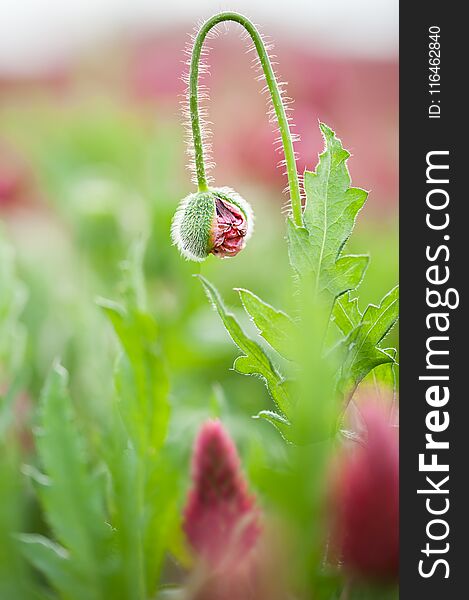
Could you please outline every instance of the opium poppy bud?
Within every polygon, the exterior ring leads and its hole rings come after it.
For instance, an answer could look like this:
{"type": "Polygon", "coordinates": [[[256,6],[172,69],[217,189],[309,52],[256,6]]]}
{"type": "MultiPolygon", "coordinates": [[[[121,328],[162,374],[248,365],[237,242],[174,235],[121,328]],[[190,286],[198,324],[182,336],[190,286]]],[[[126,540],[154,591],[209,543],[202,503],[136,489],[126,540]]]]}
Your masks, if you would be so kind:
{"type": "Polygon", "coordinates": [[[172,222],[172,236],[173,242],[178,248],[183,256],[190,260],[197,261],[202,261],[210,254],[223,258],[236,255],[243,249],[253,230],[253,215],[250,205],[237,193],[229,188],[212,188],[207,191],[200,191],[189,195],[180,203],[172,222]]]}
{"type": "Polygon", "coordinates": [[[233,568],[239,565],[254,547],[260,534],[259,513],[252,496],[248,491],[247,484],[242,474],[236,449],[231,439],[219,421],[208,421],[203,426],[195,442],[192,466],[192,477],[193,483],[184,512],[183,527],[189,542],[197,557],[203,560],[213,568],[222,564],[231,564],[233,568]]]}
{"type": "Polygon", "coordinates": [[[344,453],[337,472],[332,496],[333,518],[332,547],[344,568],[355,576],[370,580],[396,580],[398,576],[399,552],[399,454],[397,428],[390,426],[387,413],[380,407],[375,404],[369,404],[361,408],[366,432],[362,443],[354,443],[355,447],[344,453]]]}

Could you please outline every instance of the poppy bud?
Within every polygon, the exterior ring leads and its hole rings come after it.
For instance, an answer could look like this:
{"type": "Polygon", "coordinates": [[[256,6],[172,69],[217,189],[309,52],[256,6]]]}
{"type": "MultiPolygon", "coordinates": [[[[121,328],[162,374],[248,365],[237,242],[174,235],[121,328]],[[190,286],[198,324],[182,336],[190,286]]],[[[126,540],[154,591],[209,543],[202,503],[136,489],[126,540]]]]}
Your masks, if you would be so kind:
{"type": "Polygon", "coordinates": [[[236,255],[242,250],[253,229],[253,215],[250,205],[238,194],[229,188],[223,187],[190,194],[180,204],[173,219],[171,231],[173,242],[185,258],[195,261],[202,261],[211,253],[222,258],[236,255]]]}
{"type": "Polygon", "coordinates": [[[241,472],[239,461],[235,446],[219,421],[208,421],[203,426],[196,440],[193,457],[192,472],[193,486],[190,492],[184,514],[183,527],[189,542],[197,555],[213,568],[221,563],[236,565],[244,558],[254,546],[260,533],[259,516],[253,497],[249,494],[246,482],[241,472]]]}

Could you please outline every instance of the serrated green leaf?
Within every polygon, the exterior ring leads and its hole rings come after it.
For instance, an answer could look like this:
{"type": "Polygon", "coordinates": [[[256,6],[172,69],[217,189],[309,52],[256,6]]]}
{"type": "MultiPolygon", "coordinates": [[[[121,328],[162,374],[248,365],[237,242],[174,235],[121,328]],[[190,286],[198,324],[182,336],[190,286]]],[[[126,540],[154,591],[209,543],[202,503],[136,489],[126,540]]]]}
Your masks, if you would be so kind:
{"type": "Polygon", "coordinates": [[[309,231],[304,227],[298,227],[291,218],[287,218],[287,232],[288,250],[290,263],[296,275],[301,278],[305,278],[312,275],[314,267],[313,258],[311,251],[309,236],[309,231]]]}
{"type": "Polygon", "coordinates": [[[110,522],[114,531],[114,549],[118,563],[118,579],[120,583],[121,597],[127,600],[143,600],[153,596],[160,575],[172,525],[177,513],[176,509],[181,473],[179,466],[172,463],[164,448],[156,455],[140,456],[128,439],[122,423],[116,422],[106,445],[106,460],[109,470],[110,522]]]}
{"type": "MultiPolygon", "coordinates": [[[[379,365],[394,362],[394,354],[379,347],[379,345],[397,321],[399,314],[399,289],[396,285],[382,300],[379,306],[369,305],[361,317],[359,324],[353,328],[342,343],[345,354],[342,369],[340,387],[344,390],[354,390],[360,381],[371,371],[379,365]]],[[[356,318],[356,313],[352,314],[351,320],[356,318]]],[[[348,306],[345,302],[343,306],[348,306]]]]}
{"type": "Polygon", "coordinates": [[[372,390],[377,399],[389,408],[392,422],[397,424],[398,420],[398,412],[397,408],[398,398],[398,375],[397,350],[394,348],[384,348],[383,351],[388,355],[392,357],[392,362],[383,363],[374,368],[371,372],[367,374],[360,384],[359,390],[363,388],[366,390],[372,390]]]}
{"type": "MultiPolygon", "coordinates": [[[[89,472],[83,441],[76,428],[75,417],[67,390],[68,373],[59,364],[55,364],[48,378],[40,400],[38,427],[36,431],[36,443],[40,460],[45,474],[50,484],[38,487],[39,496],[48,522],[58,541],[70,554],[77,574],[88,591],[89,600],[102,600],[111,592],[112,558],[111,550],[112,542],[112,532],[107,523],[101,487],[89,472]]],[[[77,593],[73,598],[83,598],[77,593]]]]}
{"type": "Polygon", "coordinates": [[[137,454],[132,445],[128,444],[127,439],[121,430],[123,424],[115,423],[112,439],[107,440],[105,451],[107,463],[110,475],[109,490],[110,499],[109,503],[110,519],[114,532],[113,548],[118,562],[117,575],[122,598],[140,600],[144,600],[146,596],[145,591],[142,523],[141,515],[143,503],[141,488],[142,473],[137,454]]]}
{"type": "Polygon", "coordinates": [[[121,263],[121,271],[123,275],[122,282],[122,294],[125,299],[126,306],[138,309],[145,312],[147,303],[146,297],[144,271],[143,269],[146,246],[146,241],[142,236],[132,244],[128,253],[127,259],[121,263]]]}
{"type": "Polygon", "coordinates": [[[15,446],[15,441],[11,436],[5,437],[0,436],[0,598],[7,600],[31,600],[40,598],[40,590],[31,576],[29,567],[15,538],[16,533],[24,527],[23,518],[27,504],[22,494],[23,490],[21,485],[20,468],[21,457],[15,446]]]}
{"type": "Polygon", "coordinates": [[[363,189],[349,187],[351,182],[346,162],[350,155],[342,146],[341,142],[330,128],[321,122],[320,126],[325,142],[325,149],[321,156],[315,172],[306,171],[304,175],[304,186],[307,200],[304,212],[304,223],[308,233],[307,239],[303,228],[294,228],[289,224],[290,259],[293,267],[301,278],[308,278],[311,282],[314,294],[327,297],[331,307],[335,299],[347,291],[357,288],[361,281],[368,263],[368,256],[341,255],[344,246],[352,231],[357,214],[365,202],[367,194],[363,189]]]}
{"type": "Polygon", "coordinates": [[[294,435],[294,430],[290,422],[286,418],[279,414],[273,411],[263,410],[258,413],[254,418],[259,419],[263,419],[267,421],[275,427],[279,432],[285,441],[292,443],[296,442],[294,435]]]}
{"type": "Polygon", "coordinates": [[[148,593],[153,596],[164,564],[164,560],[171,534],[175,527],[179,516],[178,495],[181,477],[180,465],[171,461],[168,455],[160,455],[157,459],[153,459],[148,465],[144,490],[145,505],[143,527],[144,527],[143,546],[145,558],[145,570],[148,593]]]}
{"type": "Polygon", "coordinates": [[[234,367],[239,373],[251,375],[259,375],[264,379],[271,396],[283,414],[288,415],[292,407],[292,403],[288,393],[286,380],[282,377],[262,348],[257,343],[247,336],[232,313],[227,311],[220,295],[214,286],[206,279],[199,275],[200,280],[210,300],[217,311],[224,325],[233,341],[244,354],[236,359],[234,367]]]}
{"type": "Polygon", "coordinates": [[[45,575],[45,576],[62,598],[87,598],[89,595],[89,591],[86,586],[86,582],[82,579],[80,573],[75,572],[73,564],[70,560],[68,552],[61,546],[55,543],[46,537],[38,534],[20,534],[17,537],[21,550],[28,561],[39,571],[45,575]]]}
{"type": "Polygon", "coordinates": [[[359,325],[362,317],[358,305],[358,298],[350,298],[350,294],[346,294],[337,299],[333,310],[332,319],[340,329],[344,335],[348,335],[353,329],[359,325]]]}
{"type": "Polygon", "coordinates": [[[338,258],[330,269],[324,268],[323,282],[320,291],[329,293],[330,298],[336,298],[344,292],[358,287],[362,279],[368,265],[369,257],[365,255],[349,255],[338,258]]]}
{"type": "Polygon", "coordinates": [[[115,531],[116,548],[120,564],[121,587],[126,593],[125,598],[141,600],[154,594],[162,565],[170,528],[175,514],[178,489],[176,483],[181,475],[176,467],[168,471],[164,445],[167,435],[170,413],[168,376],[157,323],[147,309],[143,272],[144,245],[139,243],[131,249],[129,259],[124,262],[124,306],[112,301],[100,299],[98,303],[102,307],[113,327],[122,348],[122,354],[117,362],[114,375],[116,402],[113,406],[116,418],[109,440],[106,460],[110,474],[111,521],[115,531]]]}
{"type": "Polygon", "coordinates": [[[396,368],[398,367],[397,358],[397,350],[394,348],[383,348],[383,351],[392,358],[392,362],[380,365],[373,370],[370,375],[373,379],[373,383],[380,387],[391,390],[394,392],[396,391],[396,368]]]}
{"type": "Polygon", "coordinates": [[[134,310],[122,317],[114,313],[111,320],[124,350],[123,354],[117,364],[115,374],[115,385],[120,398],[119,407],[125,424],[139,453],[156,453],[161,447],[166,437],[170,411],[168,396],[169,389],[168,376],[159,345],[156,324],[151,315],[134,310]]]}
{"type": "Polygon", "coordinates": [[[141,455],[137,450],[127,427],[123,421],[121,404],[127,401],[127,397],[120,395],[119,406],[114,405],[115,420],[104,445],[105,458],[110,474],[109,487],[110,522],[114,532],[114,543],[113,548],[118,566],[116,579],[120,582],[120,597],[127,600],[143,600],[153,595],[162,566],[162,560],[169,535],[168,531],[176,503],[178,490],[175,483],[181,475],[175,467],[168,473],[167,458],[162,456],[163,448],[156,455],[149,449],[141,455]]]}
{"type": "Polygon", "coordinates": [[[293,346],[297,335],[296,326],[292,319],[284,312],[276,309],[261,299],[250,291],[245,289],[237,289],[243,305],[246,311],[252,319],[254,323],[259,330],[260,334],[271,346],[275,350],[281,355],[288,359],[293,358],[293,346]]]}

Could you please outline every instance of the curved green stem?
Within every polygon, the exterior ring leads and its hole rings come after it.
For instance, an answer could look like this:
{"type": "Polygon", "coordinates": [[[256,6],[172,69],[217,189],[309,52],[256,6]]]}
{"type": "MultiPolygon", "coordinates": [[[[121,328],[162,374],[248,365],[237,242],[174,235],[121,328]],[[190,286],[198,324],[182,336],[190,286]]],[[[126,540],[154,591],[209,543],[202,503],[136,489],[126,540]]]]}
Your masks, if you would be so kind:
{"type": "Polygon", "coordinates": [[[196,36],[191,58],[189,82],[189,104],[191,124],[194,145],[196,173],[199,191],[208,191],[208,185],[205,170],[203,151],[203,145],[198,104],[198,84],[199,66],[202,47],[205,39],[210,30],[216,25],[225,21],[233,21],[243,26],[250,36],[254,44],[267,82],[278,123],[284,152],[294,222],[298,227],[303,224],[302,213],[301,195],[292,138],[285,108],[271,62],[261,37],[255,26],[245,17],[235,12],[223,12],[214,16],[205,22],[196,36]]]}

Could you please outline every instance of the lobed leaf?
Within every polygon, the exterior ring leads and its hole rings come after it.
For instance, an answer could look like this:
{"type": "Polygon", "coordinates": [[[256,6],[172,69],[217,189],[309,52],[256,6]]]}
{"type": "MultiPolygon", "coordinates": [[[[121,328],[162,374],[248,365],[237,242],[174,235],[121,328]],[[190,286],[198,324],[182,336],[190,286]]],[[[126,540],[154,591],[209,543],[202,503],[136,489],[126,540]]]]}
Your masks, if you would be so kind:
{"type": "MultiPolygon", "coordinates": [[[[91,600],[104,599],[110,591],[109,587],[112,570],[112,531],[107,524],[101,487],[89,471],[82,441],[75,425],[75,417],[67,390],[68,373],[59,364],[55,364],[48,378],[40,400],[39,415],[39,425],[36,432],[36,443],[41,464],[48,479],[39,488],[39,496],[47,519],[57,539],[68,553],[76,574],[91,600]]],[[[35,550],[37,561],[39,552],[49,556],[48,568],[58,568],[59,557],[52,566],[52,545],[46,543],[35,550]]],[[[51,582],[58,591],[62,585],[56,576],[51,582]]],[[[78,599],[83,597],[77,589],[73,596],[63,596],[78,599]]]]}
{"type": "Polygon", "coordinates": [[[356,217],[366,200],[367,192],[361,189],[350,187],[351,182],[346,162],[350,155],[330,128],[321,122],[320,126],[325,142],[325,149],[321,155],[315,172],[306,171],[304,175],[304,187],[306,195],[306,205],[304,211],[304,227],[296,227],[289,219],[288,228],[289,251],[291,264],[298,276],[309,281],[314,295],[322,295],[327,298],[331,308],[335,299],[347,291],[357,288],[363,278],[368,262],[368,257],[364,255],[342,255],[343,248],[353,229],[356,217]]]}
{"type": "Polygon", "coordinates": [[[29,566],[21,552],[16,536],[17,531],[22,528],[26,502],[22,496],[23,491],[20,478],[20,455],[15,446],[15,440],[10,436],[0,436],[0,598],[7,600],[27,600],[42,598],[39,588],[31,575],[29,566]]]}
{"type": "Polygon", "coordinates": [[[174,517],[178,489],[176,483],[180,475],[176,468],[168,469],[163,446],[167,435],[170,412],[168,375],[161,348],[157,323],[147,310],[143,271],[144,247],[140,243],[131,249],[129,258],[124,264],[124,306],[108,300],[98,300],[112,325],[122,348],[122,354],[116,365],[114,378],[117,401],[113,405],[115,421],[107,446],[106,459],[110,475],[111,521],[115,531],[115,546],[120,565],[121,584],[129,599],[142,600],[154,592],[162,566],[164,553],[174,517]]]}
{"type": "Polygon", "coordinates": [[[260,334],[279,354],[288,359],[293,358],[293,346],[296,336],[297,338],[296,326],[292,319],[284,312],[276,309],[261,299],[250,291],[245,289],[237,289],[244,307],[256,326],[259,330],[260,334]]]}
{"type": "Polygon", "coordinates": [[[88,597],[89,592],[84,581],[76,571],[68,553],[62,546],[39,534],[21,534],[17,536],[22,551],[24,555],[35,568],[46,576],[53,586],[63,598],[83,598],[88,597]]]}
{"type": "Polygon", "coordinates": [[[395,362],[395,352],[391,349],[385,350],[379,347],[380,344],[397,321],[399,314],[399,289],[396,285],[382,300],[379,306],[369,305],[357,323],[359,312],[355,302],[349,300],[341,302],[340,310],[344,311],[339,318],[338,324],[347,335],[341,344],[345,354],[341,375],[340,388],[353,391],[361,380],[378,365],[395,362]],[[345,320],[344,314],[348,315],[349,321],[345,320]]]}
{"type": "Polygon", "coordinates": [[[217,311],[224,325],[233,341],[244,354],[236,359],[234,367],[239,373],[251,375],[259,375],[264,379],[271,396],[283,414],[288,415],[292,404],[287,388],[287,382],[279,373],[261,347],[257,343],[247,336],[232,313],[227,311],[220,295],[216,289],[207,279],[199,275],[200,280],[210,300],[217,311]]]}
{"type": "Polygon", "coordinates": [[[397,350],[394,348],[385,348],[382,350],[392,357],[393,361],[390,363],[386,363],[379,366],[374,369],[371,374],[373,377],[373,382],[385,389],[392,390],[394,394],[397,392],[397,386],[396,367],[398,367],[397,358],[397,350]]]}
{"type": "Polygon", "coordinates": [[[180,470],[180,465],[171,460],[168,453],[159,456],[153,459],[147,467],[144,489],[143,536],[143,550],[145,558],[145,570],[146,586],[149,593],[153,594],[157,586],[160,574],[163,568],[165,555],[172,535],[176,527],[179,516],[178,494],[180,487],[182,474],[180,470]]]}
{"type": "Polygon", "coordinates": [[[310,244],[310,235],[308,230],[304,227],[298,227],[291,218],[287,218],[287,232],[288,250],[290,263],[296,275],[301,278],[311,277],[314,269],[314,264],[310,244]]]}
{"type": "Polygon", "coordinates": [[[115,423],[112,439],[106,440],[105,459],[110,473],[109,490],[109,519],[114,531],[113,548],[118,566],[116,575],[123,598],[139,600],[145,600],[144,557],[142,551],[143,543],[142,520],[141,515],[143,503],[141,489],[141,469],[135,449],[128,443],[126,435],[121,431],[122,425],[115,423]]]}
{"type": "Polygon", "coordinates": [[[332,315],[332,321],[335,322],[344,335],[348,335],[353,329],[359,325],[362,317],[358,305],[358,298],[350,298],[350,294],[345,294],[338,299],[335,304],[332,315]]]}
{"type": "Polygon", "coordinates": [[[263,419],[267,421],[275,427],[279,432],[285,441],[291,443],[295,443],[296,441],[294,433],[294,429],[291,424],[286,418],[279,414],[273,411],[263,410],[258,413],[255,417],[257,419],[263,419]]]}
{"type": "Polygon", "coordinates": [[[143,248],[140,243],[131,249],[129,259],[123,265],[125,275],[123,284],[126,302],[125,306],[106,299],[98,299],[98,303],[104,311],[112,325],[124,351],[116,366],[114,381],[120,399],[119,408],[124,423],[135,447],[140,454],[156,454],[163,444],[167,434],[170,412],[168,374],[159,341],[158,329],[155,319],[147,312],[143,278],[143,248]]]}

